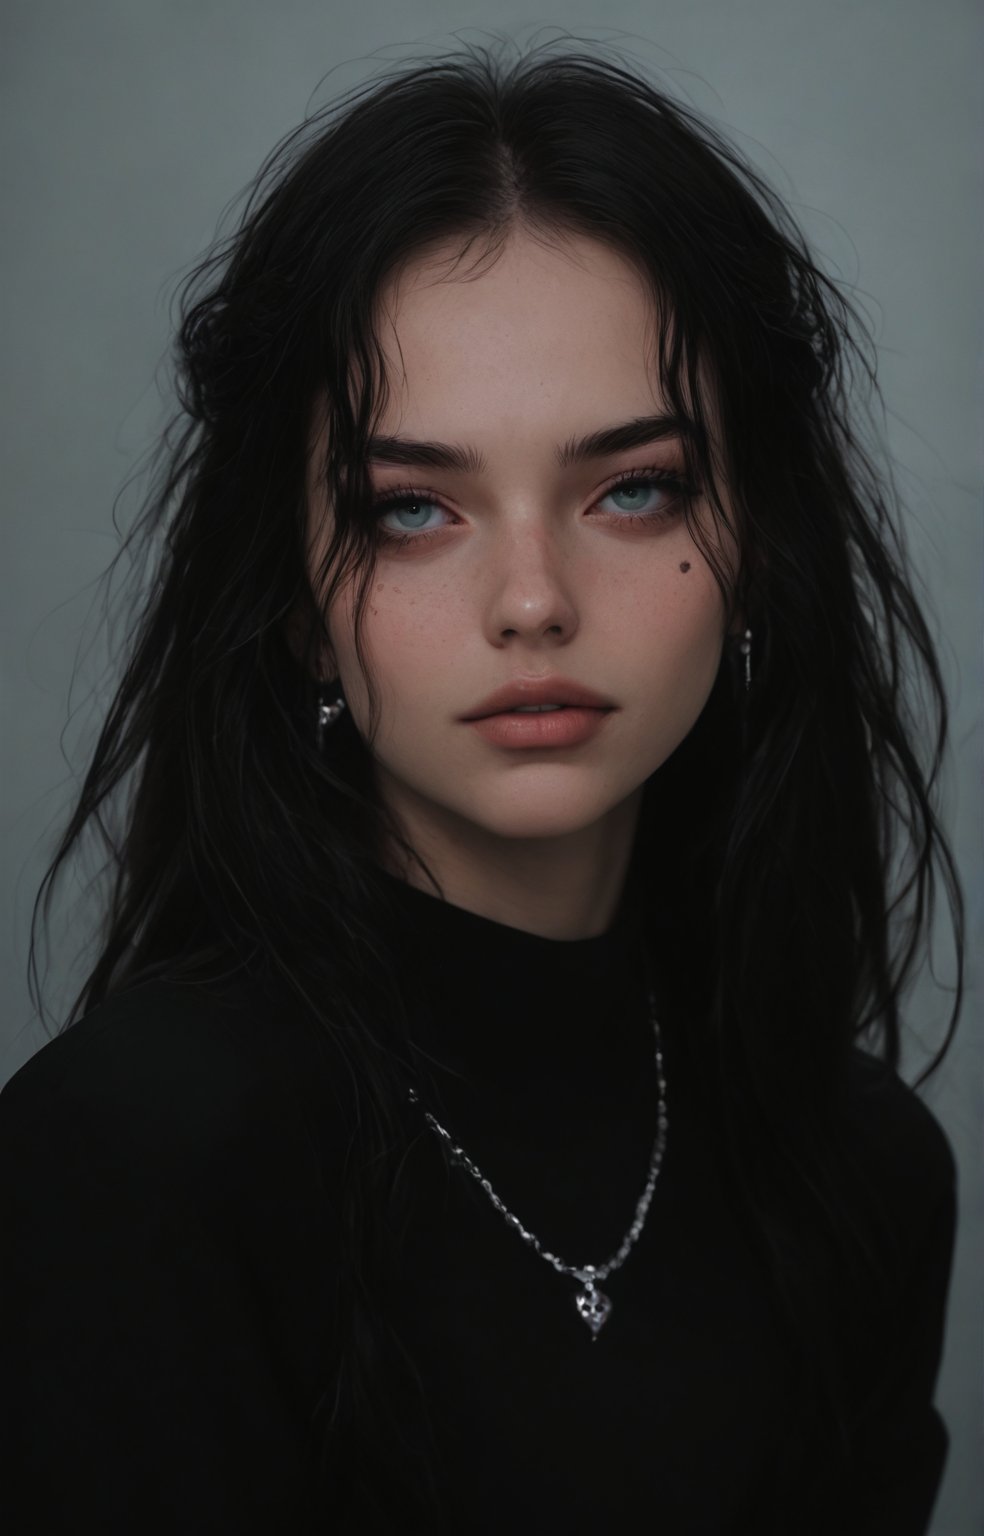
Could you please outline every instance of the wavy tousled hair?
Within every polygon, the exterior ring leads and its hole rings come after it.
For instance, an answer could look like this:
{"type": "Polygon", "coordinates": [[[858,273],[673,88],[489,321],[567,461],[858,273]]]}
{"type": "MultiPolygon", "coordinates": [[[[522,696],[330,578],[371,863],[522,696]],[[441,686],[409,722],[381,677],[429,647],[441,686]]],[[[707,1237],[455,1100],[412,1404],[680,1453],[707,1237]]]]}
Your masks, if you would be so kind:
{"type": "MultiPolygon", "coordinates": [[[[145,502],[122,546],[152,565],[131,612],[119,679],[79,794],[34,903],[29,966],[33,1002],[41,1009],[34,941],[42,898],[47,922],[54,880],[90,823],[103,838],[111,884],[93,965],[62,1029],[113,994],[157,975],[206,987],[243,972],[304,1010],[336,1048],[352,1086],[353,1146],[343,1205],[350,1319],[311,1426],[323,1470],[344,1460],[361,1498],[382,1501],[382,1466],[400,1437],[380,1375],[386,1349],[414,1377],[380,1300],[398,1188],[404,1013],[386,953],[381,848],[414,856],[374,789],[371,746],[379,714],[360,637],[377,544],[365,454],[385,389],[376,308],[380,288],[406,261],[447,240],[492,261],[513,229],[547,240],[593,236],[631,261],[656,300],[652,343],[664,394],[687,427],[688,472],[741,550],[737,569],[727,570],[686,512],[733,615],[739,611],[755,635],[752,688],[731,645],[697,724],[646,785],[633,862],[640,878],[671,882],[685,940],[661,961],[687,1014],[687,1043],[729,1170],[787,1325],[791,1349],[836,1454],[862,1409],[845,1394],[822,1286],[787,1257],[806,1232],[824,1234],[852,1300],[883,1318],[895,1294],[847,1197],[855,1171],[829,1128],[853,1048],[898,1068],[901,996],[929,928],[939,868],[958,938],[956,999],[943,1042],[916,1087],[937,1067],[954,1033],[962,999],[963,903],[954,861],[933,805],[948,732],[944,682],[910,568],[889,459],[880,456],[873,340],[858,309],[818,266],[785,204],[720,131],[619,59],[550,45],[519,55],[478,45],[387,70],[306,119],[265,162],[237,220],[182,285],[175,362],[179,406],[157,449],[145,502]],[[356,639],[369,682],[373,724],[364,740],[346,713],[320,746],[314,729],[331,600],[347,575],[357,576],[356,639]],[[316,469],[335,514],[330,543],[316,572],[309,561],[306,484],[313,409],[324,409],[328,429],[316,469]],[[721,431],[711,440],[707,379],[712,379],[721,431]]],[[[403,1521],[412,1497],[436,1508],[426,1470],[417,1489],[396,1477],[403,1521]]]]}

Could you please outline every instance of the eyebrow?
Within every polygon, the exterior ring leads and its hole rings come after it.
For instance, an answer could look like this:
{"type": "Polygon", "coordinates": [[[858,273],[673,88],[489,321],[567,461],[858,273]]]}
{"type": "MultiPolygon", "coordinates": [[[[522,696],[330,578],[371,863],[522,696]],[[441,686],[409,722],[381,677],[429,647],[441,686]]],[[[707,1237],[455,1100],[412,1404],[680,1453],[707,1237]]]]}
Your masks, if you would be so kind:
{"type": "MultiPolygon", "coordinates": [[[[688,421],[671,415],[649,415],[600,429],[579,438],[571,438],[555,450],[555,457],[559,467],[566,468],[585,461],[609,456],[672,436],[690,436],[693,429],[688,421]]],[[[371,437],[368,442],[368,460],[383,464],[424,467],[464,474],[482,474],[487,466],[486,458],[473,447],[383,435],[371,437]]]]}

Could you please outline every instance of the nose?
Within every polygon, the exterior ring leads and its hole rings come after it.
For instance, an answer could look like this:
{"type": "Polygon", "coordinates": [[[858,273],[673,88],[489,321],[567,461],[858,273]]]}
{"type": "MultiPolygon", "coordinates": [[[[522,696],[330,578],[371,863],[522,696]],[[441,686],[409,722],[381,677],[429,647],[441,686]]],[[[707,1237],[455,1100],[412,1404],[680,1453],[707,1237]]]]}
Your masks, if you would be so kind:
{"type": "Polygon", "coordinates": [[[556,644],[569,642],[576,633],[579,621],[574,572],[557,540],[541,522],[524,526],[500,529],[495,550],[488,556],[485,623],[490,642],[498,646],[519,641],[534,645],[546,642],[556,644]]]}

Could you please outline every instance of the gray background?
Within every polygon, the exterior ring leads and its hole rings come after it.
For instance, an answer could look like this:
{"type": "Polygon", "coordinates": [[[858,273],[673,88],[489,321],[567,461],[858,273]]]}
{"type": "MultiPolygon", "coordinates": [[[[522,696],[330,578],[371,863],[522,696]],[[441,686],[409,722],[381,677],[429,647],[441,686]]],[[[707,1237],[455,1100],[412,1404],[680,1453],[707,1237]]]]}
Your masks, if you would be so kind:
{"type": "MultiPolygon", "coordinates": [[[[982,1277],[980,956],[982,952],[980,351],[980,14],[968,0],[607,0],[544,11],[532,3],[458,4],[364,0],[355,9],[309,0],[6,0],[1,15],[4,235],[0,289],[4,297],[2,586],[3,702],[0,964],[6,1002],[1,1083],[45,1040],[26,993],[27,932],[32,901],[59,821],[111,693],[94,583],[117,548],[112,506],[164,418],[169,301],[178,278],[213,235],[218,217],[313,98],[318,105],[390,61],[427,54],[493,30],[525,42],[561,29],[615,44],[726,128],[792,205],[828,269],[856,289],[875,325],[890,444],[907,504],[912,553],[927,590],[953,710],[953,734],[942,803],[969,899],[969,990],[958,1041],[924,1095],[948,1132],[961,1166],[960,1228],[938,1402],[950,1428],[951,1451],[932,1529],[935,1536],[967,1536],[982,1529],[982,1277]]],[[[954,967],[942,913],[933,958],[909,996],[906,1074],[911,1082],[947,1018],[954,967]]],[[[55,1013],[82,978],[74,953],[87,932],[85,884],[96,868],[82,862],[58,909],[47,999],[55,1013]]],[[[139,485],[122,494],[116,516],[126,528],[139,504],[139,485]]]]}

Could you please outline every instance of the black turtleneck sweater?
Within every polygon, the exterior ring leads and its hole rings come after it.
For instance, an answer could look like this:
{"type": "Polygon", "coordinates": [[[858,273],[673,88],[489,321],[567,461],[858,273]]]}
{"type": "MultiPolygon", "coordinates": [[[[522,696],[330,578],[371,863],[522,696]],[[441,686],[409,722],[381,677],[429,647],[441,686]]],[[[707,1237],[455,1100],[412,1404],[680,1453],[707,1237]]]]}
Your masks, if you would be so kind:
{"type": "MultiPolygon", "coordinates": [[[[374,1515],[333,1495],[346,1481],[329,1460],[319,1518],[312,1520],[311,1422],[332,1394],[344,1242],[338,1219],[346,1143],[339,1134],[342,1068],[290,1008],[216,999],[197,989],[151,980],[115,996],[37,1052],[0,1093],[0,1455],[0,1500],[18,1536],[53,1536],[90,1527],[106,1535],[240,1536],[375,1531],[374,1515]]],[[[579,1288],[526,1244],[415,1108],[407,1108],[409,1135],[400,1173],[413,1195],[402,1260],[388,1287],[391,1317],[420,1379],[427,1413],[407,1427],[412,1456],[428,1422],[451,1533],[661,1531],[671,1536],[780,1532],[771,1498],[781,1467],[810,1454],[784,1344],[749,1234],[720,1175],[690,1082],[681,1021],[662,1019],[669,1126],[665,1154],[644,1227],[625,1260],[600,1286],[614,1305],[595,1339],[573,1304],[579,1288]]],[[[645,1185],[658,1122],[654,1040],[639,968],[637,908],[625,901],[608,933],[576,941],[551,940],[486,919],[387,876],[396,902],[396,944],[414,1054],[433,1074],[427,1104],[527,1230],[565,1263],[601,1265],[619,1250],[645,1185]]],[[[826,1491],[837,1536],[918,1536],[927,1530],[948,1441],[932,1399],[941,1348],[954,1230],[954,1158],[929,1109],[895,1076],[870,1089],[867,1059],[855,1052],[856,1127],[906,1267],[907,1320],[887,1352],[885,1409],[854,1436],[826,1491]]],[[[419,1400],[394,1386],[393,1413],[419,1414],[419,1400]]]]}

